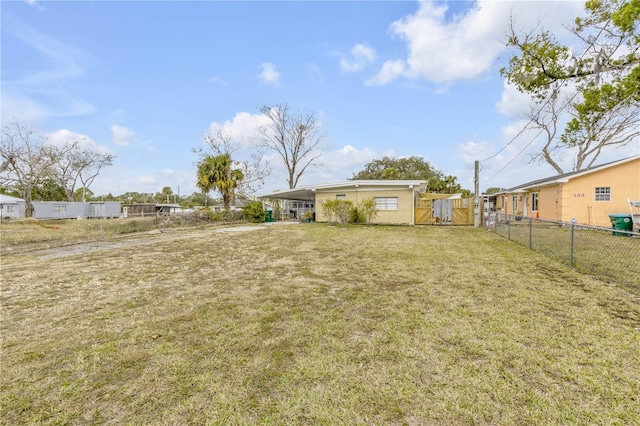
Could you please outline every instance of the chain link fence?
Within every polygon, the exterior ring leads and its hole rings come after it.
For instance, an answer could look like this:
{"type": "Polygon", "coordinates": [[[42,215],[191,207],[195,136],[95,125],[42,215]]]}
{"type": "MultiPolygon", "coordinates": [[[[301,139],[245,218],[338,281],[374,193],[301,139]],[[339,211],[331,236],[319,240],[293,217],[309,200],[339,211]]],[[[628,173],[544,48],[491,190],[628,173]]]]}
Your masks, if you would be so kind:
{"type": "Polygon", "coordinates": [[[6,219],[0,220],[0,256],[12,253],[20,253],[33,250],[45,249],[83,243],[114,239],[133,234],[167,232],[182,228],[195,228],[213,225],[228,225],[247,222],[242,211],[220,212],[213,212],[209,210],[196,210],[172,214],[156,213],[148,213],[130,214],[125,218],[57,219],[36,219],[30,218],[6,219]]]}
{"type": "Polygon", "coordinates": [[[522,217],[498,212],[490,214],[489,219],[485,224],[488,229],[506,238],[530,249],[555,259],[579,271],[626,288],[636,294],[640,294],[640,233],[626,230],[588,226],[540,219],[522,217]]]}

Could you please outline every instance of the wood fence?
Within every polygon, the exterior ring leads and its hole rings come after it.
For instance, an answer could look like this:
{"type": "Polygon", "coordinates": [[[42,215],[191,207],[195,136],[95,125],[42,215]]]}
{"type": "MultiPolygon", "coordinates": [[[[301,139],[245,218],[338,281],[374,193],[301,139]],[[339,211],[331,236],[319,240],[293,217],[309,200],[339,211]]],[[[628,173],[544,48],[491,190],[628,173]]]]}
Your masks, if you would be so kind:
{"type": "Polygon", "coordinates": [[[474,225],[474,207],[472,198],[451,199],[449,194],[440,194],[416,193],[415,222],[416,225],[426,224],[433,225],[474,225]]]}

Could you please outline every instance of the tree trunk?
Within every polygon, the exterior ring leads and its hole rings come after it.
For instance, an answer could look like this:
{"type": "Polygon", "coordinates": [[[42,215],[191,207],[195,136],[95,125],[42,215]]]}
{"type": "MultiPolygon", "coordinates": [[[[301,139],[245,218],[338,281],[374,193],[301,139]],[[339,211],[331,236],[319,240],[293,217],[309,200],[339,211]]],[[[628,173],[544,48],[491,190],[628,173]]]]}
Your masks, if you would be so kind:
{"type": "Polygon", "coordinates": [[[32,202],[31,192],[31,188],[27,188],[29,189],[25,189],[24,193],[25,207],[25,217],[32,218],[35,212],[35,209],[32,202]]]}

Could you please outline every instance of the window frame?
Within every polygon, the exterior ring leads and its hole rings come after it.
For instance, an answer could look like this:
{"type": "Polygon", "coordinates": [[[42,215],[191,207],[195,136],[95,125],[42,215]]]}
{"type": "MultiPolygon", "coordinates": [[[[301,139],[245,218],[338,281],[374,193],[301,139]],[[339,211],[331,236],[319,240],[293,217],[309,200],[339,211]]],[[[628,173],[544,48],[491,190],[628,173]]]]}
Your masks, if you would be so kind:
{"type": "Polygon", "coordinates": [[[531,195],[531,210],[534,211],[538,211],[539,205],[539,192],[533,192],[531,195]]]}
{"type": "Polygon", "coordinates": [[[399,201],[397,196],[395,197],[374,197],[375,205],[376,210],[383,211],[395,211],[399,210],[399,201]]]}
{"type": "Polygon", "coordinates": [[[611,200],[611,188],[610,186],[606,187],[602,186],[603,187],[595,187],[594,192],[594,201],[599,202],[610,202],[611,200]]]}

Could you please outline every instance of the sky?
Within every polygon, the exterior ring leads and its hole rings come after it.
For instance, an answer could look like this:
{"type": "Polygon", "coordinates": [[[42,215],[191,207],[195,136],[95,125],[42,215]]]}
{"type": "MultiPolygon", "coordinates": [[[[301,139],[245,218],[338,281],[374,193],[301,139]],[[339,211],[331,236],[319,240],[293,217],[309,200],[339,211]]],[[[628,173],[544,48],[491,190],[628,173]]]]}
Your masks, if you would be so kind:
{"type": "MultiPolygon", "coordinates": [[[[257,127],[266,123],[260,107],[286,103],[293,112],[314,113],[326,139],[319,162],[304,173],[298,186],[345,181],[364,168],[366,163],[384,157],[421,156],[439,171],[456,176],[463,187],[473,190],[474,160],[480,160],[480,191],[493,187],[509,187],[555,174],[551,166],[531,162],[531,155],[541,142],[527,130],[514,139],[527,123],[528,98],[509,86],[499,74],[511,55],[504,44],[510,15],[518,28],[530,29],[541,23],[561,40],[568,35],[565,29],[585,8],[581,1],[314,1],[191,1],[1,1],[1,125],[17,122],[33,126],[53,144],[82,139],[84,145],[115,156],[114,165],[104,170],[89,188],[97,195],[118,195],[129,191],[155,193],[167,186],[182,196],[196,192],[197,151],[207,134],[221,128],[239,148],[233,155],[242,161],[255,151],[257,127]]],[[[273,170],[258,195],[288,189],[286,170],[273,152],[266,152],[264,157],[273,170]]],[[[602,162],[640,154],[640,139],[623,148],[605,152],[602,162]]],[[[570,170],[572,161],[568,155],[563,164],[570,170]]]]}

